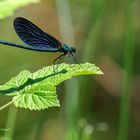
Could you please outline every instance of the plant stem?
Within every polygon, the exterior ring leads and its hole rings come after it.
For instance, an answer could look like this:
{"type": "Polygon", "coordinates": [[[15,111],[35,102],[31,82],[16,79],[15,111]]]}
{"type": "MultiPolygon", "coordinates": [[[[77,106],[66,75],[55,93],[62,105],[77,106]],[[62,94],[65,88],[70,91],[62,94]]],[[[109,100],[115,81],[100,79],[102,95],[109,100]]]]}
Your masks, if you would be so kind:
{"type": "MultiPolygon", "coordinates": [[[[76,128],[77,126],[78,115],[79,91],[79,84],[77,79],[75,78],[71,80],[70,79],[67,83],[66,81],[66,112],[67,126],[67,130],[65,134],[65,138],[63,139],[72,140],[78,140],[78,133],[76,128]]],[[[75,44],[73,32],[73,27],[71,15],[71,11],[70,7],[69,0],[56,0],[56,4],[58,16],[59,21],[60,31],[62,38],[65,42],[67,42],[72,45],[75,46],[75,44]]]]}
{"type": "Polygon", "coordinates": [[[11,105],[13,102],[14,101],[11,101],[9,102],[1,107],[0,106],[0,111],[11,105]]]}
{"type": "Polygon", "coordinates": [[[15,106],[11,106],[9,109],[7,121],[6,128],[10,131],[7,132],[5,136],[8,140],[12,140],[13,139],[13,135],[14,131],[16,118],[17,114],[17,108],[15,106]]]}
{"type": "Polygon", "coordinates": [[[90,29],[89,27],[89,31],[86,41],[86,43],[84,48],[85,48],[83,56],[83,61],[92,61],[94,59],[96,52],[97,46],[96,42],[97,44],[97,40],[99,36],[100,30],[100,28],[102,24],[102,18],[103,20],[102,16],[103,18],[105,4],[104,0],[95,0],[93,3],[94,8],[91,9],[94,9],[93,13],[91,13],[92,18],[94,18],[94,20],[92,20],[92,23],[90,29]]]}
{"type": "MultiPolygon", "coordinates": [[[[105,4],[104,0],[96,0],[92,2],[92,10],[91,17],[95,20],[92,20],[91,27],[89,28],[89,32],[87,37],[85,47],[84,46],[85,50],[83,51],[84,53],[82,59],[82,61],[92,61],[95,57],[97,50],[98,46],[97,45],[97,40],[99,36],[100,31],[102,23],[103,23],[102,21],[105,9],[105,4]],[[93,10],[94,8],[94,12],[93,10]]],[[[93,82],[91,86],[91,82],[88,81],[90,80],[85,77],[82,77],[80,83],[80,105],[78,105],[82,108],[82,105],[85,99],[85,92],[87,97],[88,95],[89,99],[91,99],[91,95],[90,94],[89,96],[90,92],[87,93],[87,91],[91,90],[89,89],[94,86],[94,84],[93,82]]],[[[80,114],[84,114],[82,113],[83,108],[80,112],[80,114]]]]}
{"type": "Polygon", "coordinates": [[[126,19],[127,31],[126,45],[124,51],[125,49],[124,56],[124,65],[125,69],[123,77],[123,85],[121,101],[120,114],[120,120],[119,129],[118,140],[127,140],[128,136],[128,132],[129,118],[130,105],[131,89],[132,78],[133,60],[134,48],[133,39],[134,35],[133,37],[133,2],[132,0],[128,0],[127,3],[126,19]]]}
{"type": "MultiPolygon", "coordinates": [[[[7,140],[12,140],[13,135],[14,131],[16,116],[17,112],[17,108],[16,108],[13,106],[12,105],[9,109],[9,111],[7,121],[6,127],[9,131],[5,134],[5,137],[9,139],[7,140]]],[[[0,111],[11,105],[13,102],[14,101],[11,101],[9,102],[1,107],[0,106],[0,111]]]]}

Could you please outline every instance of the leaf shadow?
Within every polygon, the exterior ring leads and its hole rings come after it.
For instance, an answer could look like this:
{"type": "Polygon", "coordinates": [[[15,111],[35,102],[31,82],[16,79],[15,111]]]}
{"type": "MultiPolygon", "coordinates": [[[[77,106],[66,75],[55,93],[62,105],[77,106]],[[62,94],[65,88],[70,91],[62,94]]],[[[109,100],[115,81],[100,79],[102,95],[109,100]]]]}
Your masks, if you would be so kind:
{"type": "Polygon", "coordinates": [[[58,74],[64,74],[68,72],[66,69],[64,69],[58,72],[53,73],[44,77],[35,79],[28,78],[28,80],[23,84],[18,87],[11,88],[4,90],[0,90],[0,94],[9,94],[13,92],[19,91],[26,87],[27,86],[32,85],[36,83],[40,82],[47,78],[54,76],[58,74]]]}

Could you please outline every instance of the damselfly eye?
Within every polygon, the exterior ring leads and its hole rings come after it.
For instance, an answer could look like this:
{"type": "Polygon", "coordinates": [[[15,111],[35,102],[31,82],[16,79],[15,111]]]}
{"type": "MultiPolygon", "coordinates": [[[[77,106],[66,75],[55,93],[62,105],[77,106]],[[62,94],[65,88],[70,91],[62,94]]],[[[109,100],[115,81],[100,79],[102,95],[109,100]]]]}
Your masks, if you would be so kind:
{"type": "Polygon", "coordinates": [[[75,53],[76,52],[76,48],[72,47],[71,48],[71,52],[75,53]]]}

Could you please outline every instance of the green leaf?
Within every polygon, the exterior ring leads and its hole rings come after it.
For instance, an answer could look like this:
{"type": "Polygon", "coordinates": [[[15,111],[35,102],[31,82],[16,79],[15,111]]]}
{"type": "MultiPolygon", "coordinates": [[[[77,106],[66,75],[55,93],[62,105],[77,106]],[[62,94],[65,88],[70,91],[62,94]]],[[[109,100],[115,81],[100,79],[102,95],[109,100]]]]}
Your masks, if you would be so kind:
{"type": "Polygon", "coordinates": [[[1,0],[0,3],[0,8],[1,10],[0,15],[0,19],[4,18],[8,16],[11,16],[15,10],[21,7],[25,6],[30,3],[36,3],[40,1],[38,0],[1,0]]]}
{"type": "Polygon", "coordinates": [[[44,81],[48,83],[50,83],[56,86],[57,85],[64,81],[65,80],[69,79],[73,76],[83,75],[94,74],[102,74],[104,73],[100,70],[101,69],[97,67],[93,64],[88,63],[82,64],[78,65],[80,64],[70,64],[72,65],[62,63],[62,64],[46,67],[45,67],[42,69],[34,73],[33,73],[31,78],[34,79],[42,78],[43,79],[44,77],[44,81]],[[55,69],[55,74],[54,72],[55,69]]]}
{"type": "Polygon", "coordinates": [[[0,129],[0,136],[3,136],[8,130],[9,129],[1,128],[0,129]]]}
{"type": "Polygon", "coordinates": [[[4,95],[10,96],[14,96],[13,98],[13,102],[15,106],[32,110],[38,110],[45,109],[49,107],[60,106],[59,101],[57,98],[56,91],[56,86],[65,80],[69,79],[73,76],[83,75],[92,74],[103,74],[101,70],[93,64],[88,63],[82,64],[71,64],[73,65],[66,64],[62,64],[45,67],[33,73],[30,72],[26,70],[21,72],[17,76],[13,78],[8,82],[2,86],[0,86],[0,91],[1,95],[6,94],[4,95]]]}
{"type": "Polygon", "coordinates": [[[21,89],[25,87],[27,85],[27,82],[31,74],[29,71],[25,70],[21,72],[17,75],[17,76],[13,78],[5,84],[2,86],[0,86],[0,93],[4,94],[13,93],[9,95],[18,95],[19,94],[21,89]],[[24,82],[25,83],[26,83],[25,85],[24,87],[24,82]]]}
{"type": "Polygon", "coordinates": [[[0,139],[3,139],[1,138],[5,139],[4,138],[5,133],[9,131],[9,130],[4,128],[0,128],[0,139]]]}
{"type": "Polygon", "coordinates": [[[27,88],[22,91],[23,93],[23,94],[13,97],[13,100],[16,107],[26,108],[27,110],[27,108],[31,110],[39,110],[44,109],[50,107],[56,106],[60,107],[59,102],[57,98],[56,92],[56,88],[54,86],[47,84],[49,85],[43,84],[40,84],[31,86],[29,87],[31,88],[27,88]]]}

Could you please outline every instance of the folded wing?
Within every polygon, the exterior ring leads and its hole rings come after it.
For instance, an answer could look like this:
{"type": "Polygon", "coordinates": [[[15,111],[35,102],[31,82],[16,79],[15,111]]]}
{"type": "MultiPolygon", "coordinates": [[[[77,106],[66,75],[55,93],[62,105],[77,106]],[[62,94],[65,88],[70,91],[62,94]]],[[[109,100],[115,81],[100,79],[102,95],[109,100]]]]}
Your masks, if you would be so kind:
{"type": "Polygon", "coordinates": [[[61,43],[56,39],[52,36],[45,32],[44,32],[38,27],[37,26],[26,19],[21,17],[17,17],[16,19],[15,17],[14,23],[14,27],[16,32],[22,41],[23,41],[27,44],[29,45],[30,49],[41,51],[54,52],[60,51],[59,50],[61,46],[61,43]]]}

